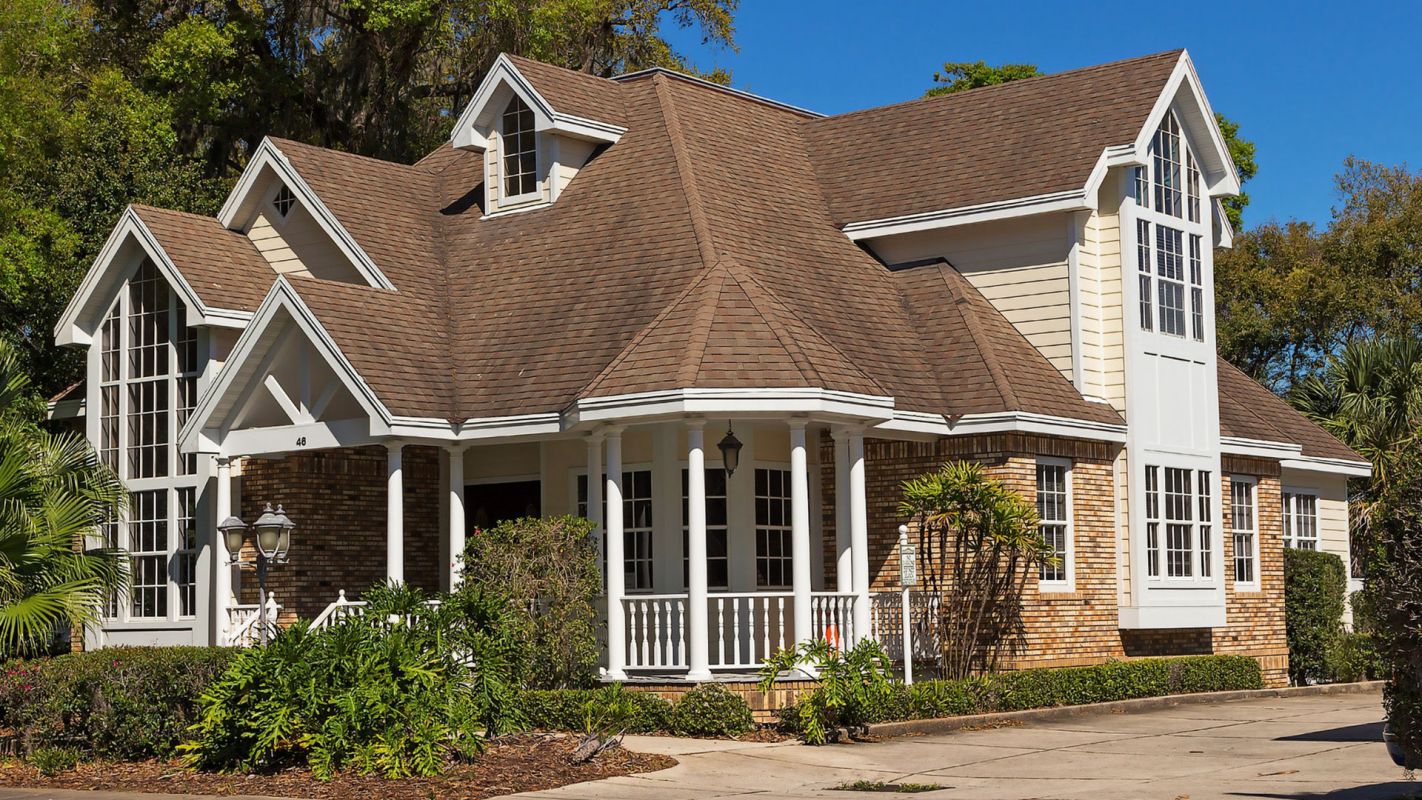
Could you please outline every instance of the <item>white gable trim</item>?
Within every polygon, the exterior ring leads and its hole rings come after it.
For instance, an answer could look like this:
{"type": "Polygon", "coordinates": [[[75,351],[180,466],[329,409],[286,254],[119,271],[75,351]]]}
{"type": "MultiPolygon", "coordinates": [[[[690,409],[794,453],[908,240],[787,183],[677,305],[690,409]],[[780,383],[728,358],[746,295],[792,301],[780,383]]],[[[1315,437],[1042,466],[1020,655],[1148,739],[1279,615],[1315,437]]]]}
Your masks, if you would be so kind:
{"type": "Polygon", "coordinates": [[[1195,104],[1204,124],[1181,116],[1181,124],[1199,140],[1202,134],[1219,166],[1212,170],[1205,169],[1209,164],[1201,163],[1202,172],[1207,180],[1210,197],[1237,195],[1240,190],[1240,183],[1225,141],[1188,53],[1183,51],[1178,63],[1134,143],[1134,149],[1138,163],[1144,164],[1152,140],[1166,115],[1174,104],[1180,89],[1188,89],[1188,98],[1195,104]]]}
{"type": "Polygon", "coordinates": [[[875,427],[880,430],[940,436],[957,436],[978,434],[1012,432],[1038,434],[1121,443],[1126,442],[1126,425],[1107,423],[1016,411],[969,414],[954,420],[938,414],[907,411],[896,411],[893,419],[875,427]]]}
{"type": "Polygon", "coordinates": [[[124,243],[131,238],[155,264],[187,308],[187,325],[243,328],[251,318],[251,313],[206,305],[172,261],[156,237],[131,205],[126,208],[53,330],[57,343],[62,346],[89,346],[99,321],[96,317],[90,325],[84,325],[86,313],[93,313],[95,304],[100,303],[107,309],[120,281],[110,273],[124,243]],[[114,291],[99,294],[106,287],[114,291]]]}
{"type": "Polygon", "coordinates": [[[517,69],[506,55],[500,54],[457,121],[451,133],[451,145],[457,148],[483,150],[488,147],[487,138],[476,129],[475,122],[484,112],[501,85],[506,85],[524,101],[535,114],[535,131],[552,131],[576,138],[611,144],[619,140],[626,132],[626,128],[574,115],[558,112],[517,69]]]}
{"type": "Polygon", "coordinates": [[[238,225],[238,216],[249,203],[250,197],[263,170],[269,167],[308,210],[337,247],[350,261],[357,271],[371,287],[393,290],[395,286],[300,175],[288,159],[270,139],[263,139],[244,170],[218,215],[219,223],[232,230],[238,225]]]}
{"type": "MultiPolygon", "coordinates": [[[[280,311],[286,311],[317,352],[324,358],[342,384],[355,398],[370,418],[369,436],[383,435],[389,432],[392,416],[370,387],[358,373],[285,277],[279,277],[239,339],[212,386],[200,398],[189,421],[179,435],[179,447],[185,452],[217,452],[232,455],[249,455],[245,452],[227,453],[226,432],[212,431],[210,426],[219,402],[231,391],[243,366],[251,359],[265,331],[280,311]]],[[[237,387],[234,391],[244,391],[244,387],[237,387]]],[[[313,423],[317,428],[324,423],[313,423]]],[[[350,436],[341,436],[343,442],[350,436]]]]}

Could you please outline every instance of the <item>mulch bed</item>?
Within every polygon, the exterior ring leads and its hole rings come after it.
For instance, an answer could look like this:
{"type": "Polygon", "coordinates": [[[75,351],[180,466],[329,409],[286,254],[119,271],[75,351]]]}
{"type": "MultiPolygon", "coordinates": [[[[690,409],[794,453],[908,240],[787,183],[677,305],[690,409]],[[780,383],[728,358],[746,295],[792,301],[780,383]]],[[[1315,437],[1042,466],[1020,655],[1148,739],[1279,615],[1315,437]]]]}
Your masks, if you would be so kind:
{"type": "Polygon", "coordinates": [[[249,795],[340,800],[357,797],[379,797],[394,800],[473,800],[508,794],[549,789],[580,782],[665,769],[677,763],[666,755],[635,753],[619,747],[606,750],[590,763],[573,764],[568,757],[578,742],[572,737],[530,735],[500,738],[470,763],[453,765],[440,777],[391,779],[345,773],[328,782],[316,780],[307,769],[291,769],[268,775],[240,775],[188,772],[175,762],[82,763],[75,770],[47,778],[29,765],[14,760],[0,767],[0,786],[36,787],[110,791],[227,795],[249,795]]]}

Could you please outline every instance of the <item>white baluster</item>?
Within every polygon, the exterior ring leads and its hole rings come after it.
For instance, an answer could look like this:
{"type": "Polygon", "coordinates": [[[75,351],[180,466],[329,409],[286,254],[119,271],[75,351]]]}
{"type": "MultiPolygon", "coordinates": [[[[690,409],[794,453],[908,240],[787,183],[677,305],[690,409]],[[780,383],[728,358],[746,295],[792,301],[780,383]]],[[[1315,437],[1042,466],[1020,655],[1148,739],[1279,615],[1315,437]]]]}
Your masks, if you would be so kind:
{"type": "Polygon", "coordinates": [[[732,601],[732,623],[734,664],[738,666],[742,664],[742,646],[741,642],[742,632],[742,598],[734,598],[732,601]]]}
{"type": "Polygon", "coordinates": [[[678,615],[681,622],[677,628],[680,633],[678,645],[679,649],[680,657],[679,663],[689,663],[689,655],[687,649],[687,629],[688,623],[687,608],[690,600],[677,600],[678,615]]]}
{"type": "Polygon", "coordinates": [[[717,665],[725,665],[726,661],[725,632],[724,607],[724,598],[716,598],[717,651],[717,665]]]}

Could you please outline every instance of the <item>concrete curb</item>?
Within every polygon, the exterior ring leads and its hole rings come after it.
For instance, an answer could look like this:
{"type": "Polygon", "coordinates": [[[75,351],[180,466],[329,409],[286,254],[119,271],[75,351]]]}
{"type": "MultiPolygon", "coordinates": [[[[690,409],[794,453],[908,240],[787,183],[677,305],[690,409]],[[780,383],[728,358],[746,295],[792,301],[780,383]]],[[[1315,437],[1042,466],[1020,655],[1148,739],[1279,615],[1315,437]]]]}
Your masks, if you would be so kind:
{"type": "Polygon", "coordinates": [[[1126,713],[1157,710],[1183,705],[1199,705],[1257,698],[1281,698],[1363,693],[1381,691],[1384,680],[1268,689],[1198,693],[1134,699],[1102,703],[982,714],[957,717],[913,720],[870,724],[867,730],[868,736],[891,737],[952,732],[966,728],[987,727],[1004,723],[1049,721],[1094,714],[1126,713]]]}

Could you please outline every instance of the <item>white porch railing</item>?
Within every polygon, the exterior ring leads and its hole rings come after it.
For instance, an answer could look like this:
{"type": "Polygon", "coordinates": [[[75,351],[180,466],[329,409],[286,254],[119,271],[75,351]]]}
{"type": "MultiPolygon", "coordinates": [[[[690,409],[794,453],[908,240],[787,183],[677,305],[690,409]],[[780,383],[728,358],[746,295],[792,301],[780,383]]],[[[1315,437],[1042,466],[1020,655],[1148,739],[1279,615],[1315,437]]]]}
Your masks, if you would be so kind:
{"type": "MultiPolygon", "coordinates": [[[[237,604],[227,607],[228,619],[226,629],[221,642],[222,646],[248,647],[256,644],[260,641],[262,616],[258,612],[258,604],[237,604]]],[[[266,624],[268,635],[274,635],[278,630],[277,619],[282,606],[278,604],[273,593],[268,593],[267,600],[266,624]]]]}
{"type": "Polygon", "coordinates": [[[708,632],[709,663],[712,668],[733,669],[759,668],[764,659],[793,643],[793,593],[717,593],[709,595],[708,632]]]}
{"type": "MultiPolygon", "coordinates": [[[[353,619],[363,616],[367,605],[367,601],[356,601],[348,600],[343,589],[338,591],[338,598],[327,606],[312,622],[310,626],[312,630],[323,629],[347,619],[353,619]]],[[[440,600],[428,600],[424,604],[432,608],[437,608],[440,604],[440,600]]],[[[410,624],[411,618],[407,615],[405,619],[406,624],[410,624]]],[[[391,623],[398,621],[398,617],[392,616],[391,623]]]]}
{"type": "MultiPolygon", "coordinates": [[[[936,661],[941,653],[938,620],[942,602],[938,595],[911,590],[909,608],[910,644],[913,660],[917,662],[936,661]]],[[[904,656],[903,635],[905,621],[903,612],[901,591],[874,592],[871,596],[871,635],[878,641],[893,660],[902,661],[904,656]]]]}
{"type": "Polygon", "coordinates": [[[628,633],[626,639],[628,652],[627,663],[629,668],[674,668],[683,669],[688,666],[685,631],[687,595],[636,595],[623,597],[623,604],[628,633]]]}
{"type": "Polygon", "coordinates": [[[844,648],[852,646],[859,639],[854,629],[853,612],[856,596],[852,593],[818,592],[812,594],[812,632],[815,638],[825,640],[835,647],[844,648]]]}

